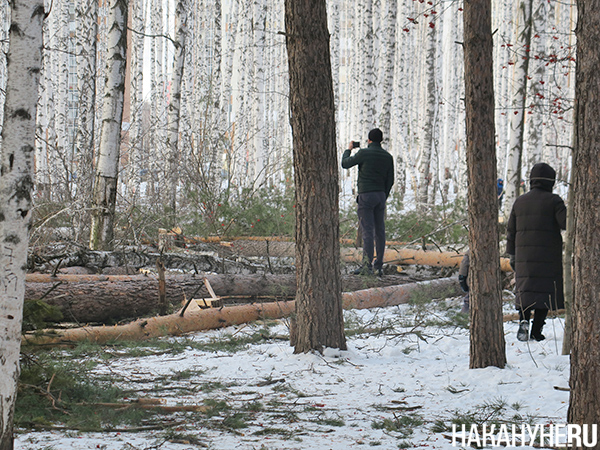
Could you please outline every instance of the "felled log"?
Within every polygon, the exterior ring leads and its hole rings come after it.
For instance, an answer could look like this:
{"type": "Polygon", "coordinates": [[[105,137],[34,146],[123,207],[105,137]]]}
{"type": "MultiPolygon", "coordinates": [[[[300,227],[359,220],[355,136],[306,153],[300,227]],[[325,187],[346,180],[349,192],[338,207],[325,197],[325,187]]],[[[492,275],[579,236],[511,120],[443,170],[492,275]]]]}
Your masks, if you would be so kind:
{"type": "MultiPolygon", "coordinates": [[[[214,309],[198,309],[187,312],[182,316],[178,313],[138,320],[124,325],[112,326],[90,326],[46,333],[26,334],[23,338],[24,344],[49,345],[70,344],[85,340],[98,343],[120,340],[140,340],[170,335],[176,336],[192,332],[219,328],[251,322],[260,319],[277,319],[285,317],[295,311],[295,301],[287,301],[225,307],[214,309]]],[[[457,293],[458,284],[453,277],[436,280],[413,283],[402,286],[370,289],[343,294],[343,305],[345,309],[357,308],[355,309],[390,306],[407,303],[414,294],[427,290],[430,294],[436,291],[447,295],[450,289],[457,293]]]]}
{"type": "MultiPolygon", "coordinates": [[[[156,275],[59,275],[55,277],[44,274],[27,274],[25,300],[41,299],[60,309],[65,320],[80,323],[98,322],[109,323],[129,318],[148,316],[159,310],[159,281],[156,275]]],[[[295,296],[296,284],[295,275],[220,275],[206,275],[216,294],[220,297],[243,297],[248,302],[268,298],[270,302],[275,299],[285,299],[295,296]]],[[[166,275],[165,280],[165,295],[171,305],[177,307],[190,298],[206,298],[211,297],[203,282],[203,276],[189,275],[166,275]]],[[[342,290],[353,291],[366,288],[406,283],[408,277],[399,275],[390,275],[382,278],[372,277],[360,277],[347,275],[342,277],[342,290]]]]}
{"type": "MultiPolygon", "coordinates": [[[[437,267],[454,267],[458,268],[464,255],[463,253],[451,252],[442,252],[430,250],[424,250],[404,248],[387,248],[384,254],[384,263],[399,265],[423,265],[437,267]]],[[[351,248],[342,248],[341,253],[342,261],[360,263],[362,260],[362,250],[351,248]]],[[[501,258],[500,261],[501,270],[507,272],[513,271],[511,270],[508,258],[501,258]]]]}

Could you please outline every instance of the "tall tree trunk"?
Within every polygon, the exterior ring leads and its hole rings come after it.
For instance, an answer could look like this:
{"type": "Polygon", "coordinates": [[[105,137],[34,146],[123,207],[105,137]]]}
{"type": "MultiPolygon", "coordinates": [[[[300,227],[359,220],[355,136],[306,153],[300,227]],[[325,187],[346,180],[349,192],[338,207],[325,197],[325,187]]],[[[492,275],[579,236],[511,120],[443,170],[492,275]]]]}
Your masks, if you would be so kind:
{"type": "Polygon", "coordinates": [[[530,43],[526,57],[529,59],[526,107],[527,114],[525,127],[527,144],[526,153],[527,168],[531,168],[534,164],[544,161],[543,156],[544,151],[543,140],[544,123],[547,118],[545,105],[550,101],[546,97],[546,72],[548,60],[545,54],[546,43],[541,36],[547,36],[544,32],[548,27],[547,17],[550,6],[545,0],[532,3],[531,22],[531,34],[530,43]]]}
{"type": "Polygon", "coordinates": [[[10,3],[12,14],[9,37],[9,47],[7,57],[7,79],[2,136],[2,150],[0,156],[0,238],[3,247],[0,256],[0,330],[0,426],[0,450],[9,450],[13,448],[13,420],[19,374],[19,360],[29,232],[33,206],[32,197],[34,178],[35,129],[36,112],[42,55],[42,25],[45,15],[43,2],[39,0],[15,0],[10,3]]]}
{"type": "MultiPolygon", "coordinates": [[[[47,50],[43,50],[42,57],[42,72],[38,92],[38,102],[36,124],[37,127],[36,132],[37,137],[35,157],[36,165],[36,190],[39,199],[49,200],[50,196],[50,183],[48,159],[49,147],[48,143],[49,127],[49,106],[51,95],[51,74],[49,56],[47,50]]],[[[45,48],[48,44],[49,26],[49,20],[43,22],[43,29],[42,36],[45,48]]]]}
{"type": "MultiPolygon", "coordinates": [[[[93,190],[93,169],[95,142],[95,119],[96,93],[95,84],[96,74],[98,22],[98,2],[94,0],[79,0],[76,12],[80,26],[77,36],[77,51],[78,65],[77,69],[79,102],[77,113],[77,121],[78,121],[76,138],[77,160],[78,167],[77,174],[77,192],[76,199],[82,211],[91,204],[91,194],[93,190]]],[[[89,215],[85,214],[82,218],[81,227],[89,225],[89,215]]]]}
{"type": "Polygon", "coordinates": [[[326,8],[326,0],[285,0],[285,25],[290,77],[290,99],[296,193],[296,264],[297,275],[295,353],[304,353],[313,350],[322,351],[324,347],[346,349],[343,321],[339,255],[338,164],[335,136],[334,102],[326,8]]]}
{"type": "Polygon", "coordinates": [[[391,110],[394,81],[394,67],[396,48],[396,32],[397,0],[386,0],[385,5],[386,9],[383,13],[382,21],[385,27],[383,31],[384,40],[381,49],[381,58],[378,85],[380,89],[377,97],[381,100],[381,110],[378,120],[379,128],[383,131],[383,135],[387,137],[388,147],[395,141],[391,133],[391,110]]]}
{"type": "MultiPolygon", "coordinates": [[[[266,81],[266,64],[265,52],[267,51],[266,42],[266,16],[267,10],[264,0],[259,1],[254,0],[252,8],[253,14],[253,41],[254,57],[253,70],[254,76],[252,113],[253,117],[252,139],[251,141],[254,152],[253,163],[252,169],[253,173],[252,185],[254,191],[264,187],[267,175],[269,159],[268,154],[266,104],[266,97],[265,93],[266,81]]],[[[272,61],[268,61],[269,65],[272,61]]]]}
{"type": "Polygon", "coordinates": [[[507,220],[515,199],[519,196],[522,176],[522,162],[525,119],[525,103],[527,92],[527,88],[529,60],[529,49],[531,41],[531,13],[533,0],[522,0],[519,5],[517,21],[519,29],[518,40],[518,47],[512,57],[514,63],[513,90],[512,94],[513,104],[509,109],[510,123],[510,136],[507,160],[507,171],[504,183],[505,190],[504,205],[504,215],[507,220]]]}
{"type": "Polygon", "coordinates": [[[181,91],[186,51],[186,44],[187,24],[188,4],[186,0],[178,0],[176,7],[175,16],[176,22],[175,54],[172,73],[170,102],[168,107],[167,144],[169,156],[169,205],[173,219],[172,226],[176,225],[174,220],[176,216],[177,206],[177,194],[179,182],[179,178],[178,174],[180,169],[179,164],[179,130],[181,103],[181,91]]]}
{"type": "Polygon", "coordinates": [[[436,37],[435,26],[428,27],[425,36],[427,49],[425,58],[423,62],[425,66],[425,78],[422,85],[422,102],[424,122],[422,126],[422,131],[423,138],[420,150],[419,163],[419,170],[420,178],[417,195],[417,207],[419,211],[426,212],[429,208],[434,172],[432,168],[435,149],[435,131],[434,120],[438,106],[436,100],[436,50],[437,44],[436,37]]]}
{"type": "Polygon", "coordinates": [[[110,0],[107,66],[106,71],[107,75],[104,96],[98,165],[96,169],[93,200],[92,222],[90,236],[90,250],[107,250],[112,249],[113,243],[118,174],[120,154],[121,130],[124,100],[124,89],[126,62],[126,32],[128,7],[127,0],[110,0]]]}
{"type": "Polygon", "coordinates": [[[470,293],[470,368],[481,368],[492,366],[503,368],[506,364],[505,344],[503,328],[497,216],[496,173],[493,74],[491,20],[491,0],[466,0],[464,8],[465,101],[466,110],[469,226],[469,241],[471,254],[469,275],[470,293]]]}
{"type": "Polygon", "coordinates": [[[130,110],[130,126],[128,134],[129,139],[127,177],[127,196],[130,203],[135,205],[140,195],[141,177],[143,154],[144,131],[142,122],[144,101],[143,88],[144,63],[143,59],[145,44],[144,34],[145,30],[145,0],[132,0],[131,5],[132,16],[130,21],[132,26],[131,41],[131,58],[130,77],[131,81],[130,110]]]}
{"type": "MultiPolygon", "coordinates": [[[[573,273],[574,299],[572,307],[572,340],[570,386],[570,400],[567,419],[569,424],[600,424],[600,302],[600,266],[597,262],[600,258],[600,241],[598,231],[598,212],[600,208],[600,119],[600,56],[597,45],[600,39],[600,30],[597,25],[600,20],[600,2],[596,0],[578,0],[576,91],[577,120],[574,157],[574,219],[575,223],[573,273]]],[[[600,441],[588,448],[600,449],[600,441]]]]}
{"type": "MultiPolygon", "coordinates": [[[[570,188],[568,192],[567,207],[566,235],[565,240],[563,260],[563,282],[565,310],[565,324],[562,350],[562,354],[566,355],[570,354],[572,337],[572,315],[573,293],[573,276],[572,269],[574,228],[574,190],[573,186],[575,169],[571,169],[570,188]]],[[[575,126],[577,126],[576,111],[575,112],[575,126]]],[[[578,146],[574,141],[574,149],[578,146]]]]}

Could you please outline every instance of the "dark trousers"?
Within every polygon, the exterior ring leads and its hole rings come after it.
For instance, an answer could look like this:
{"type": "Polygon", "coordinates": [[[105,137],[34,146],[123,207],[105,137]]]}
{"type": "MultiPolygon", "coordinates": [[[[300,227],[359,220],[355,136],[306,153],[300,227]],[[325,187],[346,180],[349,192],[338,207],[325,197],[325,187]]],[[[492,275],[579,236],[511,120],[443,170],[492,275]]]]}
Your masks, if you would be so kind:
{"type": "Polygon", "coordinates": [[[363,255],[364,261],[369,267],[374,266],[375,270],[383,267],[383,257],[385,249],[386,236],[385,235],[385,221],[386,197],[384,192],[367,192],[358,195],[358,217],[362,231],[363,245],[363,255]],[[377,258],[373,265],[374,250],[376,250],[377,258]]]}
{"type": "MultiPolygon", "coordinates": [[[[537,335],[541,334],[548,312],[548,309],[534,309],[534,317],[531,328],[531,335],[537,335]]],[[[519,308],[519,317],[520,321],[526,320],[525,321],[529,322],[531,315],[532,310],[529,308],[524,310],[519,308]]]]}

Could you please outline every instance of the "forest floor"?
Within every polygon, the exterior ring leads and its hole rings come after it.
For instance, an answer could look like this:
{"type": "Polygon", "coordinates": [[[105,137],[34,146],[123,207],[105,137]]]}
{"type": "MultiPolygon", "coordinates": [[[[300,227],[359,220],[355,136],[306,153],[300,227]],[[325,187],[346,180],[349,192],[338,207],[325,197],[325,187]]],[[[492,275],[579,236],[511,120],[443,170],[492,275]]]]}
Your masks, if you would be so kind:
{"type": "MultiPolygon", "coordinates": [[[[173,411],[155,415],[143,427],[131,427],[125,424],[102,424],[102,431],[85,431],[78,427],[52,425],[43,430],[18,429],[14,449],[21,450],[105,449],[112,450],[264,449],[388,449],[411,448],[446,449],[465,446],[452,441],[452,424],[476,424],[489,423],[540,426],[566,422],[568,402],[569,357],[561,355],[563,319],[548,319],[544,330],[547,340],[540,342],[521,342],[516,340],[517,322],[506,322],[504,326],[508,365],[504,368],[469,369],[468,317],[459,313],[463,297],[436,300],[423,300],[395,307],[344,311],[348,351],[328,349],[322,354],[294,354],[287,340],[288,330],[286,320],[262,322],[152,341],[141,353],[138,349],[104,347],[94,352],[55,349],[55,360],[63,358],[71,364],[92,366],[89,376],[130,393],[122,401],[126,403],[134,399],[159,400],[173,411]]],[[[505,313],[514,312],[511,293],[505,291],[505,313]]]]}

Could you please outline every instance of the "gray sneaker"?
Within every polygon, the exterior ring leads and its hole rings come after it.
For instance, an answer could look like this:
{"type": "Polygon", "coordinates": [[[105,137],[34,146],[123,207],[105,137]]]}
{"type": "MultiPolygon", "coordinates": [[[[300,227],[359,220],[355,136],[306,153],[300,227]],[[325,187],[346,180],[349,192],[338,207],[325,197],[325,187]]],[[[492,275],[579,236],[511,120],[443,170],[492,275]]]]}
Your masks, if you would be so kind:
{"type": "Polygon", "coordinates": [[[528,341],[529,337],[529,322],[524,320],[520,322],[519,327],[517,334],[517,339],[520,341],[528,341]]]}

